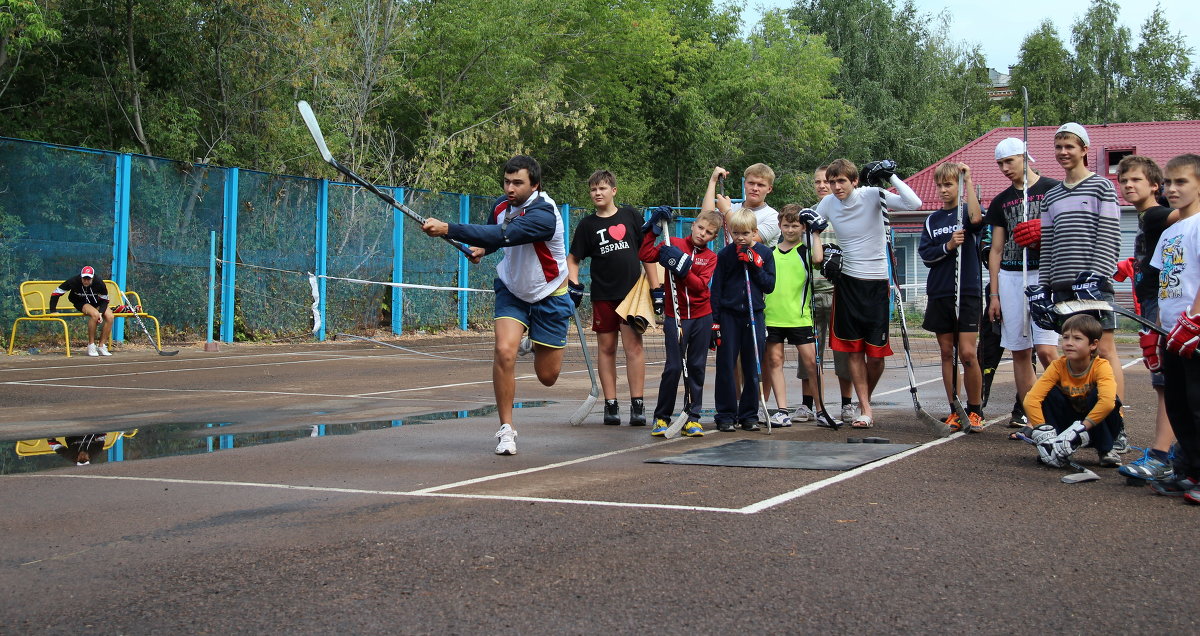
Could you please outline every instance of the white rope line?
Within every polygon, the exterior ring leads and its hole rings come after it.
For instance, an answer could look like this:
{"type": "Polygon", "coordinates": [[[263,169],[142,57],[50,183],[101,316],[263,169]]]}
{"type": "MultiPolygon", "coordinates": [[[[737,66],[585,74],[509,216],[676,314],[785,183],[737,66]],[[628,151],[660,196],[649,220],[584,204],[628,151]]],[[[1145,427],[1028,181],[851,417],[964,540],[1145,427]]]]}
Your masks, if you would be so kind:
{"type": "MultiPolygon", "coordinates": [[[[375,284],[398,288],[419,289],[439,291],[461,291],[495,293],[493,289],[462,287],[440,286],[384,281],[380,281],[324,275],[320,275],[315,278],[367,284],[375,284]]],[[[218,258],[217,263],[230,264],[240,267],[300,275],[305,276],[311,276],[311,272],[304,272],[243,263],[236,263],[218,258]]]]}

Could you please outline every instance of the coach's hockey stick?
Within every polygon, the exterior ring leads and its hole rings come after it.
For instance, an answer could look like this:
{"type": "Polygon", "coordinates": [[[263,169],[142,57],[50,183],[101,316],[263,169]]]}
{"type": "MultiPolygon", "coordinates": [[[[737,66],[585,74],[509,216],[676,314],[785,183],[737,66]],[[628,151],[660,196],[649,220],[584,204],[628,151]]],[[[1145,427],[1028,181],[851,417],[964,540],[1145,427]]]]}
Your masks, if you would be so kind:
{"type": "MultiPolygon", "coordinates": [[[[1023,85],[1022,89],[1023,99],[1023,162],[1022,185],[1022,221],[1029,221],[1028,208],[1028,176],[1029,170],[1028,165],[1029,161],[1028,144],[1028,91],[1023,85]]],[[[1028,287],[1028,248],[1022,248],[1022,291],[1028,287]]],[[[1022,303],[1022,337],[1028,336],[1030,329],[1029,325],[1030,321],[1028,303],[1022,303]]],[[[998,289],[994,292],[999,293],[998,289]]]]}
{"type": "MultiPolygon", "coordinates": [[[[324,161],[354,182],[365,188],[390,205],[418,223],[423,225],[426,219],[404,204],[397,201],[391,196],[383,192],[339,162],[333,157],[326,144],[322,133],[311,106],[306,101],[300,100],[297,105],[303,120],[313,138],[324,161]]],[[[443,240],[452,245],[468,257],[475,256],[469,247],[458,241],[442,236],[443,240]]]]}
{"type": "Polygon", "coordinates": [[[892,273],[890,277],[897,304],[896,308],[900,316],[901,335],[909,384],[909,388],[913,401],[914,410],[918,420],[926,425],[933,432],[942,437],[949,435],[951,429],[945,422],[936,418],[923,409],[918,399],[917,384],[912,359],[901,290],[895,276],[897,265],[893,245],[889,236],[886,241],[886,247],[892,266],[892,273]]]}
{"type": "Polygon", "coordinates": [[[1112,311],[1129,318],[1150,329],[1164,336],[1169,335],[1168,331],[1156,323],[1130,310],[1103,300],[1096,300],[1076,299],[1060,301],[1052,306],[1052,311],[1061,316],[1067,316],[1078,313],[1093,311],[1112,311]]]}
{"type": "MultiPolygon", "coordinates": [[[[961,276],[962,252],[967,243],[962,243],[955,249],[954,264],[954,325],[952,349],[952,378],[950,404],[952,410],[959,419],[961,430],[970,432],[969,417],[962,405],[958,395],[959,379],[959,349],[961,309],[961,276]]],[[[956,231],[963,230],[965,236],[964,215],[963,211],[964,201],[964,175],[960,169],[958,177],[958,203],[956,215],[956,231]]],[[[963,381],[965,391],[966,378],[964,376],[963,381]]]]}
{"type": "MultiPolygon", "coordinates": [[[[136,311],[132,314],[135,320],[152,345],[160,356],[173,356],[178,354],[180,350],[168,351],[163,351],[156,340],[152,337],[144,323],[136,311]]],[[[126,297],[125,292],[118,287],[123,303],[129,307],[134,308],[126,297]]]]}
{"type": "MultiPolygon", "coordinates": [[[[815,391],[822,409],[815,414],[816,426],[838,430],[842,424],[839,419],[834,419],[828,412],[825,406],[822,377],[823,373],[823,364],[822,351],[824,345],[814,323],[815,345],[815,391]]],[[[805,259],[806,271],[806,286],[805,293],[809,303],[810,313],[812,313],[815,299],[814,269],[812,262],[812,234],[807,225],[805,227],[806,248],[809,252],[805,259]]]]}
{"type": "MultiPolygon", "coordinates": [[[[684,388],[684,400],[683,409],[672,421],[670,425],[664,433],[665,438],[670,439],[679,435],[688,418],[691,395],[689,388],[689,376],[683,338],[682,321],[676,291],[674,276],[670,270],[665,270],[672,299],[672,303],[676,324],[677,348],[679,352],[684,388]]],[[[669,221],[663,220],[661,224],[664,238],[666,243],[670,245],[669,221]]]]}
{"type": "MultiPolygon", "coordinates": [[[[757,389],[762,411],[766,414],[767,406],[762,386],[761,361],[758,346],[757,333],[758,329],[752,302],[753,298],[748,264],[743,263],[743,267],[747,293],[747,305],[750,316],[750,323],[752,335],[752,347],[754,351],[755,363],[755,373],[754,383],[757,389]]],[[[769,413],[766,419],[766,431],[769,436],[772,432],[772,425],[769,413]]],[[[747,249],[753,249],[752,245],[747,249]]]]}
{"type": "Polygon", "coordinates": [[[591,389],[588,396],[572,416],[569,421],[572,426],[577,426],[582,423],[594,407],[600,395],[600,389],[596,372],[591,360],[589,348],[578,312],[576,307],[573,311],[573,316],[582,349],[585,362],[591,382],[591,389]]]}

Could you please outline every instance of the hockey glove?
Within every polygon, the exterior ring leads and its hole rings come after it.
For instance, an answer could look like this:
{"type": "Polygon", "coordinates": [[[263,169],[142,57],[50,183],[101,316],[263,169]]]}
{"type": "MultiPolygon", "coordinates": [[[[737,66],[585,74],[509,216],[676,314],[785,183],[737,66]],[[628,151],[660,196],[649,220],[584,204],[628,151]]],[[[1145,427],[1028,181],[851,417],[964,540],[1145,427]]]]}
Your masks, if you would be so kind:
{"type": "Polygon", "coordinates": [[[568,292],[573,303],[574,307],[578,307],[581,303],[584,295],[585,289],[584,285],[580,283],[573,283],[568,280],[568,292]]]}
{"type": "Polygon", "coordinates": [[[746,264],[759,268],[763,268],[763,259],[752,246],[739,246],[737,249],[737,256],[739,260],[746,264]]]}
{"type": "Polygon", "coordinates": [[[1090,435],[1082,421],[1077,421],[1060,433],[1053,441],[1054,454],[1061,460],[1061,465],[1067,465],[1070,457],[1080,448],[1087,445],[1090,440],[1090,435]]]}
{"type": "Polygon", "coordinates": [[[721,346],[722,342],[721,328],[719,323],[714,322],[711,329],[709,348],[711,351],[715,351],[721,346]]]}
{"type": "Polygon", "coordinates": [[[896,161],[889,159],[878,161],[874,161],[869,163],[864,166],[862,171],[863,181],[866,185],[881,187],[888,185],[892,176],[894,176],[897,168],[896,161]]]}
{"type": "Polygon", "coordinates": [[[821,268],[821,272],[824,277],[832,283],[836,285],[840,281],[841,275],[843,254],[840,246],[835,243],[829,243],[824,246],[824,257],[821,268]]]}
{"type": "Polygon", "coordinates": [[[814,210],[810,208],[805,208],[799,212],[799,219],[808,229],[811,233],[820,233],[828,227],[828,221],[814,210]]]}
{"type": "Polygon", "coordinates": [[[1042,285],[1029,285],[1025,290],[1029,305],[1030,316],[1035,325],[1046,330],[1057,331],[1057,324],[1054,316],[1050,290],[1048,286],[1042,285]]]}
{"type": "Polygon", "coordinates": [[[692,265],[692,257],[675,246],[667,244],[660,247],[659,252],[658,263],[677,277],[683,277],[687,275],[692,265]]]}
{"type": "Polygon", "coordinates": [[[1082,271],[1078,275],[1072,286],[1072,290],[1076,298],[1082,300],[1104,300],[1101,296],[1102,291],[1101,283],[1105,281],[1104,277],[1089,271],[1082,271]]]}
{"type": "Polygon", "coordinates": [[[651,290],[651,294],[654,312],[657,316],[662,316],[664,312],[664,305],[665,299],[664,288],[661,286],[651,290]]]}
{"type": "Polygon", "coordinates": [[[1032,219],[1017,224],[1014,229],[1013,234],[1013,240],[1020,247],[1024,248],[1039,249],[1041,242],[1041,219],[1032,219]]]}
{"type": "Polygon", "coordinates": [[[652,209],[649,219],[642,227],[642,234],[652,234],[656,235],[660,232],[661,225],[664,221],[669,222],[675,219],[675,214],[672,208],[668,206],[659,206],[652,209]]]}
{"type": "Polygon", "coordinates": [[[1147,369],[1152,372],[1161,372],[1162,364],[1161,356],[1163,348],[1163,337],[1156,332],[1147,328],[1143,328],[1139,333],[1139,341],[1142,349],[1143,357],[1143,361],[1147,369]]]}
{"type": "Polygon", "coordinates": [[[1200,316],[1190,316],[1185,310],[1180,316],[1177,323],[1168,335],[1166,343],[1166,350],[1185,358],[1191,358],[1200,344],[1200,316]]]}
{"type": "Polygon", "coordinates": [[[1116,281],[1121,282],[1133,278],[1136,283],[1137,277],[1136,278],[1137,265],[1134,257],[1130,257],[1119,262],[1117,266],[1117,270],[1113,277],[1116,281]]]}

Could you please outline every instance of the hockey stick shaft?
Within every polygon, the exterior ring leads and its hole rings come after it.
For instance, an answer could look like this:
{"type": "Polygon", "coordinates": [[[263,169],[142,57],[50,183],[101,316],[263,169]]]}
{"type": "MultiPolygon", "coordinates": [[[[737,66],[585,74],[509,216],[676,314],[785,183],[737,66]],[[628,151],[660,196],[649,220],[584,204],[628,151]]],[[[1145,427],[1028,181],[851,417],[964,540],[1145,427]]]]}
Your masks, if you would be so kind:
{"type": "MultiPolygon", "coordinates": [[[[158,354],[162,356],[172,356],[178,354],[179,350],[167,352],[162,350],[158,342],[152,337],[144,322],[135,310],[133,317],[158,354]]],[[[123,303],[127,306],[131,306],[125,292],[118,287],[123,303]]]]}
{"type": "MultiPolygon", "coordinates": [[[[941,436],[949,435],[949,426],[944,422],[934,417],[923,409],[919,401],[915,373],[910,351],[910,344],[908,334],[902,294],[896,274],[897,264],[895,253],[890,237],[886,237],[886,248],[892,267],[892,272],[890,277],[897,304],[896,308],[900,316],[900,322],[902,341],[904,350],[905,364],[909,382],[909,389],[912,397],[915,413],[918,419],[926,424],[932,431],[941,436]]],[[[886,207],[883,214],[886,220],[886,207]]]]}
{"type": "Polygon", "coordinates": [[[588,345],[577,308],[573,308],[573,318],[582,349],[585,363],[591,384],[591,389],[588,396],[569,421],[572,426],[578,426],[591,411],[600,396],[600,389],[595,368],[592,362],[588,345]]]}
{"type": "MultiPolygon", "coordinates": [[[[960,425],[966,430],[968,423],[967,414],[963,408],[958,394],[959,380],[959,351],[961,308],[961,270],[963,262],[962,252],[966,244],[963,207],[965,203],[964,199],[965,191],[964,174],[960,169],[958,177],[958,204],[956,208],[956,231],[964,231],[964,242],[955,248],[954,267],[954,309],[953,313],[954,323],[952,350],[952,377],[950,405],[960,420],[960,425]]],[[[964,376],[964,390],[966,380],[964,376]]]]}
{"type": "Polygon", "coordinates": [[[1060,315],[1068,315],[1088,311],[1112,311],[1128,318],[1164,336],[1169,335],[1169,331],[1158,324],[1124,307],[1102,300],[1077,300],[1067,300],[1056,303],[1053,307],[1054,312],[1060,315]]]}
{"type": "MultiPolygon", "coordinates": [[[[757,388],[761,407],[765,413],[767,406],[762,385],[762,371],[758,340],[758,331],[753,304],[753,298],[749,272],[749,265],[743,263],[747,297],[747,306],[749,313],[752,338],[752,346],[754,353],[756,375],[754,382],[757,388]]],[[[770,418],[768,413],[766,424],[767,433],[771,434],[772,428],[770,418]]],[[[753,249],[752,245],[747,249],[753,249]]]]}
{"type": "MultiPolygon", "coordinates": [[[[1023,103],[1023,150],[1022,183],[1022,221],[1029,221],[1028,206],[1028,175],[1029,171],[1028,134],[1028,93],[1026,87],[1022,87],[1023,103]]],[[[1028,287],[1028,248],[1022,248],[1022,290],[1028,287]]],[[[1030,328],[1029,324],[1030,320],[1027,303],[1022,303],[1022,336],[1028,336],[1030,328]]],[[[997,294],[1000,290],[994,290],[997,294]]]]}
{"type": "MultiPolygon", "coordinates": [[[[664,270],[668,283],[676,325],[676,336],[684,387],[684,402],[682,412],[673,419],[668,429],[664,433],[664,437],[671,438],[677,435],[684,425],[689,414],[690,400],[689,377],[683,337],[682,318],[680,313],[674,277],[673,273],[669,270],[664,270]]],[[[661,223],[664,241],[668,246],[670,243],[669,221],[664,219],[661,223]]]]}
{"type": "MultiPolygon", "coordinates": [[[[424,224],[426,219],[422,216],[378,188],[335,159],[329,151],[318,123],[310,105],[305,101],[299,101],[298,108],[304,121],[317,146],[324,161],[337,170],[352,181],[363,187],[417,223],[424,224]]],[[[468,246],[458,241],[444,236],[440,237],[468,257],[475,257],[468,246]]]]}

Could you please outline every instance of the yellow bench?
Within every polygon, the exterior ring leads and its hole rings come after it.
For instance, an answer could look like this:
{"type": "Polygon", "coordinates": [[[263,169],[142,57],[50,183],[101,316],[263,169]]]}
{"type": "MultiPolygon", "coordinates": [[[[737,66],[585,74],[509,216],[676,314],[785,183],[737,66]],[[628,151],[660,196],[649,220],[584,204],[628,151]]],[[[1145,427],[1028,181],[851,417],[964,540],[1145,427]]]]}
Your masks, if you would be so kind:
{"type": "MultiPolygon", "coordinates": [[[[26,281],[21,284],[20,289],[25,315],[17,318],[13,324],[7,354],[12,355],[19,324],[23,321],[54,321],[62,324],[66,346],[66,356],[70,357],[71,353],[69,331],[65,318],[86,316],[82,312],[76,311],[64,295],[54,313],[48,312],[51,294],[63,281],[26,281]]],[[[161,349],[161,335],[159,322],[156,317],[145,312],[144,308],[139,312],[114,312],[114,316],[118,318],[137,316],[151,319],[155,326],[155,334],[159,349],[161,349]]],[[[117,284],[111,280],[104,280],[109,292],[110,308],[114,308],[123,304],[123,297],[117,284]]],[[[142,301],[136,292],[128,291],[124,295],[134,307],[142,306],[142,301]]]]}
{"type": "MultiPolygon", "coordinates": [[[[18,456],[23,457],[52,454],[56,453],[49,443],[49,439],[54,439],[61,444],[65,443],[67,436],[63,435],[58,435],[45,439],[24,440],[16,442],[16,452],[18,456]]],[[[103,450],[109,450],[120,438],[132,438],[137,434],[138,428],[130,431],[116,431],[105,433],[103,450]]]]}

